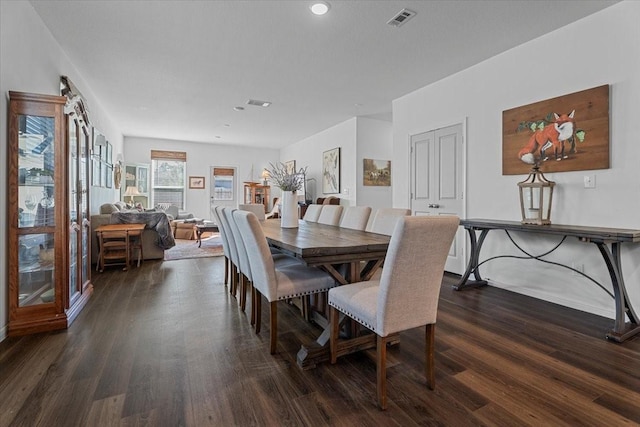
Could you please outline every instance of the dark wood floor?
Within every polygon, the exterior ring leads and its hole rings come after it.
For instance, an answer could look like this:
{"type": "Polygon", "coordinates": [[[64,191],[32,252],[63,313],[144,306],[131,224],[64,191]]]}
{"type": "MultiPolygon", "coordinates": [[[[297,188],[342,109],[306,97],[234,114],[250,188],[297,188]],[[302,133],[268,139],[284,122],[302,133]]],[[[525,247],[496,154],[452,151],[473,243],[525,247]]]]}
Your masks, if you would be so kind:
{"type": "Polygon", "coordinates": [[[423,330],[401,333],[401,344],[389,350],[388,386],[389,408],[385,413],[377,409],[375,395],[375,366],[370,354],[362,353],[341,358],[336,365],[326,364],[305,372],[297,367],[295,358],[300,342],[311,342],[317,333],[316,326],[305,324],[291,306],[279,306],[279,353],[272,357],[268,352],[268,322],[258,337],[252,332],[246,317],[222,284],[222,258],[210,258],[164,262],[145,262],[141,268],[123,272],[115,268],[94,276],[95,292],[88,305],[68,331],[7,339],[0,344],[0,426],[80,426],[145,425],[157,426],[308,425],[443,425],[447,426],[490,425],[512,426],[531,425],[613,426],[640,424],[640,336],[619,346],[602,338],[612,321],[490,287],[479,290],[452,292],[446,277],[442,290],[436,334],[436,390],[430,392],[425,386],[422,368],[423,330]]]}

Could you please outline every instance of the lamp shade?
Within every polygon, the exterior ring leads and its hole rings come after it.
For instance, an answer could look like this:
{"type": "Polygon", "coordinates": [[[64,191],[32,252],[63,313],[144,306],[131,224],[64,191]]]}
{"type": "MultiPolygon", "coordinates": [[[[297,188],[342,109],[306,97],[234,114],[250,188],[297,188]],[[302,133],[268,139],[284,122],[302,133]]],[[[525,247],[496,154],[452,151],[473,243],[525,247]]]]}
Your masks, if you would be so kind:
{"type": "Polygon", "coordinates": [[[518,183],[520,195],[520,204],[523,224],[546,225],[551,224],[550,218],[553,193],[555,182],[548,180],[539,169],[537,164],[533,166],[529,175],[524,181],[518,183]]]}
{"type": "Polygon", "coordinates": [[[133,197],[134,196],[140,195],[140,193],[137,187],[135,186],[128,186],[125,191],[124,196],[129,196],[133,197]]]}

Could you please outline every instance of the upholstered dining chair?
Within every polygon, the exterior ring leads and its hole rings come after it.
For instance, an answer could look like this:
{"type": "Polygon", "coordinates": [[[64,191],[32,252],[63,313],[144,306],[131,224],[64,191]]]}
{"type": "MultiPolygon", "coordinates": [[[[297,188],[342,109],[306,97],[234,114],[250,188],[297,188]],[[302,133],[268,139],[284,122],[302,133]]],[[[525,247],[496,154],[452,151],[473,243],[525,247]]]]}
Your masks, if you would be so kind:
{"type": "Polygon", "coordinates": [[[224,281],[225,287],[229,282],[229,277],[231,269],[231,254],[229,245],[228,241],[228,237],[225,232],[224,225],[223,225],[219,215],[221,214],[221,207],[217,206],[210,210],[214,214],[214,219],[219,229],[219,234],[220,234],[223,247],[223,251],[225,260],[225,266],[224,281]]]}
{"type": "Polygon", "coordinates": [[[261,295],[265,297],[270,305],[270,353],[275,354],[277,345],[277,301],[324,292],[337,285],[335,280],[327,273],[317,268],[307,266],[301,263],[279,267],[275,266],[263,231],[255,215],[249,212],[237,210],[233,214],[245,245],[249,258],[255,296],[255,331],[259,334],[261,323],[261,295]]]}
{"type": "Polygon", "coordinates": [[[350,206],[345,208],[340,223],[340,227],[353,229],[360,230],[365,230],[367,224],[371,213],[371,207],[365,206],[350,206]]]}
{"type": "MultiPolygon", "coordinates": [[[[222,209],[226,215],[227,221],[231,227],[234,240],[238,251],[239,271],[239,291],[240,289],[239,303],[242,311],[246,310],[246,297],[247,289],[251,287],[253,281],[248,254],[234,215],[233,214],[234,209],[228,208],[222,209]]],[[[281,253],[274,253],[270,251],[276,268],[288,265],[301,264],[301,261],[292,256],[281,253]]],[[[255,322],[255,301],[252,301],[251,322],[252,326],[255,322]]]]}
{"type": "Polygon", "coordinates": [[[377,381],[377,395],[379,406],[383,409],[387,408],[386,387],[386,347],[391,335],[406,330],[426,325],[425,373],[428,387],[432,390],[435,386],[434,355],[434,339],[439,295],[446,261],[453,239],[459,224],[459,218],[455,216],[407,216],[399,219],[392,234],[381,278],[382,279],[355,283],[329,290],[328,303],[330,307],[330,338],[331,362],[335,363],[340,354],[338,345],[339,323],[339,311],[345,314],[371,330],[377,335],[377,355],[376,359],[377,381]]]}
{"type": "Polygon", "coordinates": [[[239,204],[239,209],[242,210],[253,212],[257,217],[259,221],[264,221],[266,218],[265,209],[264,205],[260,204],[239,204]]]}
{"type": "Polygon", "coordinates": [[[411,209],[393,208],[381,208],[375,212],[366,230],[369,231],[381,234],[391,235],[399,218],[402,217],[411,215],[411,209]]]}
{"type": "Polygon", "coordinates": [[[221,209],[231,230],[231,235],[234,240],[237,252],[238,282],[239,296],[238,300],[241,310],[245,312],[246,304],[246,294],[248,283],[251,279],[251,274],[248,256],[234,218],[233,213],[234,209],[228,207],[221,209]]]}
{"type": "Polygon", "coordinates": [[[317,222],[323,224],[337,226],[339,225],[343,207],[339,205],[324,205],[320,214],[318,218],[317,222]]]}
{"type": "Polygon", "coordinates": [[[218,214],[222,227],[227,238],[230,254],[230,274],[231,278],[230,291],[232,295],[236,296],[239,279],[239,264],[238,251],[230,224],[224,211],[229,208],[220,206],[216,208],[218,210],[218,214]]]}
{"type": "Polygon", "coordinates": [[[304,220],[308,222],[317,222],[323,208],[323,205],[315,204],[310,204],[308,206],[304,216],[303,219],[304,220]]]}

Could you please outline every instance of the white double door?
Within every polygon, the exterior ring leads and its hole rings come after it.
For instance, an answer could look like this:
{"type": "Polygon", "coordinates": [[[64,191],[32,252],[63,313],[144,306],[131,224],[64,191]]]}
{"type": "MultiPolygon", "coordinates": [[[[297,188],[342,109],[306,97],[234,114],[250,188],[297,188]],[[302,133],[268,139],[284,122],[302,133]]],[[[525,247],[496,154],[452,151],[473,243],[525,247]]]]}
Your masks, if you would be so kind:
{"type": "MultiPolygon", "coordinates": [[[[455,215],[464,219],[464,153],[463,128],[462,124],[452,126],[438,129],[411,136],[411,207],[413,215],[455,215]]],[[[464,229],[460,227],[452,244],[445,268],[448,271],[460,274],[464,272],[464,246],[465,238],[464,229]]]]}

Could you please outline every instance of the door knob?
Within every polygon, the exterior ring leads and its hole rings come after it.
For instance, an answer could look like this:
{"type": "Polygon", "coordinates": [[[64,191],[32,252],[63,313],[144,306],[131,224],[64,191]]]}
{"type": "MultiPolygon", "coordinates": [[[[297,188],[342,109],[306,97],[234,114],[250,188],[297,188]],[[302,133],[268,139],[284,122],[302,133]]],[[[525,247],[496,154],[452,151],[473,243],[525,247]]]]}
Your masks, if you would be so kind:
{"type": "Polygon", "coordinates": [[[431,208],[438,208],[440,207],[439,204],[428,204],[428,207],[431,208]]]}

